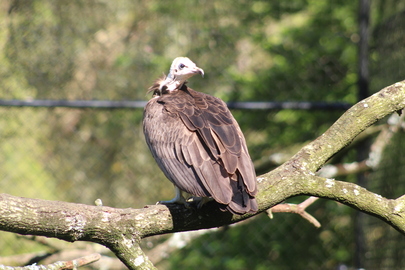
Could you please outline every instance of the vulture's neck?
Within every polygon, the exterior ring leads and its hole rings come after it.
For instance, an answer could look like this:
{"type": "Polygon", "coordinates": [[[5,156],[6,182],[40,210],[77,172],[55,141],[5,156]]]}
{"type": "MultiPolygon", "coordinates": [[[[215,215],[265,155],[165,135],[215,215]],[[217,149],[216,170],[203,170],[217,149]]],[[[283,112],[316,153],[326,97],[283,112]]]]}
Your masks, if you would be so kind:
{"type": "Polygon", "coordinates": [[[162,81],[159,88],[160,88],[161,92],[164,90],[168,91],[172,91],[180,89],[185,82],[184,80],[178,80],[170,74],[169,74],[164,81],[162,81]]]}
{"type": "Polygon", "coordinates": [[[182,88],[186,83],[186,81],[184,81],[176,80],[168,76],[164,76],[162,79],[162,77],[156,80],[152,86],[148,89],[148,92],[153,92],[153,96],[156,97],[160,96],[168,92],[177,90],[182,88]]]}

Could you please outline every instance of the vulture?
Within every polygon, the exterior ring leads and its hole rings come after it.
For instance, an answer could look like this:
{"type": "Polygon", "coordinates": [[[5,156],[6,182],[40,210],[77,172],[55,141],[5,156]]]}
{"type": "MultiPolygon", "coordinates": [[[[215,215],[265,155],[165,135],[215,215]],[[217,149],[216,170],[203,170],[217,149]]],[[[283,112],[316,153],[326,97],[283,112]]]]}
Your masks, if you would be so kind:
{"type": "Polygon", "coordinates": [[[187,205],[190,200],[186,200],[183,196],[184,191],[194,196],[191,201],[198,201],[198,208],[205,202],[213,199],[221,205],[219,209],[240,215],[257,212],[258,207],[255,197],[257,190],[255,170],[247,149],[245,138],[239,126],[226,105],[221,99],[194,90],[188,87],[186,80],[196,74],[204,75],[204,71],[200,68],[187,57],[179,57],[173,60],[168,76],[159,79],[149,88],[149,92],[153,92],[153,97],[144,108],[143,129],[147,145],[158,165],[168,179],[174,184],[176,191],[176,197],[169,201],[163,201],[158,203],[178,203],[187,205]]]}

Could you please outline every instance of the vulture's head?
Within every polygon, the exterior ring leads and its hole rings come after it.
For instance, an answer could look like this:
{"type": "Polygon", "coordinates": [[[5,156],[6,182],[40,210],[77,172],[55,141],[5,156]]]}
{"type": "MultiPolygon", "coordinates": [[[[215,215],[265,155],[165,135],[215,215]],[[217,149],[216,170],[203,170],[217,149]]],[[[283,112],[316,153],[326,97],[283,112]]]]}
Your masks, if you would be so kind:
{"type": "Polygon", "coordinates": [[[196,74],[200,74],[204,77],[204,71],[200,68],[196,66],[196,64],[186,57],[176,57],[172,63],[168,77],[170,77],[178,81],[182,81],[183,82],[185,81],[196,74]]]}
{"type": "Polygon", "coordinates": [[[160,85],[161,91],[163,87],[166,87],[166,90],[172,91],[181,87],[186,80],[191,77],[197,74],[204,76],[204,70],[196,66],[196,64],[186,57],[176,57],[172,63],[169,73],[164,81],[160,85]]]}

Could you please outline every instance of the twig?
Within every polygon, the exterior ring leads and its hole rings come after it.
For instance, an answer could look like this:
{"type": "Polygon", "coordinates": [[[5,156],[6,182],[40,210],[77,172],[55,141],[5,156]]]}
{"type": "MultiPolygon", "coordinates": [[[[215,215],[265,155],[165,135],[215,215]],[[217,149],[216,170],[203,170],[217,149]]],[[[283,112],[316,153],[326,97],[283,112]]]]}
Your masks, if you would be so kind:
{"type": "Polygon", "coordinates": [[[85,256],[75,260],[62,262],[64,265],[65,266],[60,269],[75,269],[78,267],[86,265],[94,262],[100,259],[101,257],[101,255],[97,253],[95,253],[87,256],[85,256]]]}
{"type": "Polygon", "coordinates": [[[301,215],[302,217],[318,228],[322,225],[311,215],[305,211],[306,208],[313,203],[319,198],[316,197],[310,197],[303,202],[297,205],[295,204],[280,204],[273,207],[267,210],[266,211],[270,217],[271,219],[272,217],[272,213],[278,213],[282,212],[289,213],[293,213],[301,215]]]}
{"type": "Polygon", "coordinates": [[[102,255],[98,254],[90,254],[92,255],[85,256],[74,260],[66,261],[59,261],[52,264],[46,265],[33,265],[22,267],[13,267],[0,265],[0,270],[29,270],[33,269],[44,270],[50,269],[54,270],[58,269],[62,270],[75,269],[81,266],[83,266],[94,262],[100,259],[102,255]]]}

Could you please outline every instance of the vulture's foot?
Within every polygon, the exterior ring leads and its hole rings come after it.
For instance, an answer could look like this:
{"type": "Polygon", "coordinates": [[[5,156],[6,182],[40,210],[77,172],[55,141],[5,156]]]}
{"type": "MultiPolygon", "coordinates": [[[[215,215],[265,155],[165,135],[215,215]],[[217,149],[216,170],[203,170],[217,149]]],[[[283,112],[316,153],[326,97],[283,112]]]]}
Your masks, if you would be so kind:
{"type": "Polygon", "coordinates": [[[175,197],[173,199],[166,201],[159,201],[155,204],[171,204],[175,203],[176,204],[180,204],[185,205],[186,208],[189,208],[189,204],[185,198],[183,197],[182,192],[181,190],[176,187],[175,186],[176,193],[175,197]]]}
{"type": "Polygon", "coordinates": [[[189,203],[195,205],[197,209],[199,209],[206,203],[213,200],[213,198],[211,197],[202,197],[192,196],[186,201],[189,203]]]}
{"type": "Polygon", "coordinates": [[[182,197],[178,198],[177,196],[173,198],[173,199],[165,201],[159,201],[155,204],[183,204],[187,206],[189,204],[184,197],[182,197]]]}

